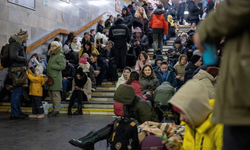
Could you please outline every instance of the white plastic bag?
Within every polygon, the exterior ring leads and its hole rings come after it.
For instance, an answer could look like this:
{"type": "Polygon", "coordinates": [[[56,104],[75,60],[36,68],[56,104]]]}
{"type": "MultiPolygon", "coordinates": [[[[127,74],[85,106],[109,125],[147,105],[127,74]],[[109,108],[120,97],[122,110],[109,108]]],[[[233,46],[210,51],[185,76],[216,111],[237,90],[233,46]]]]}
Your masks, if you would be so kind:
{"type": "Polygon", "coordinates": [[[47,116],[48,112],[49,106],[48,102],[42,101],[44,111],[44,115],[45,113],[47,116]]]}

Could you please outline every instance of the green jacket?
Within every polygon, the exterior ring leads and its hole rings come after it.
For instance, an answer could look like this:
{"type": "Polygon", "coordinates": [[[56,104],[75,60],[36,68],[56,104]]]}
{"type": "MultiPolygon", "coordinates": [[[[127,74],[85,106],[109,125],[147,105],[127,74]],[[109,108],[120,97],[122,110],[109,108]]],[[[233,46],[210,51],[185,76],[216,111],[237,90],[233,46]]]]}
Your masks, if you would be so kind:
{"type": "Polygon", "coordinates": [[[64,60],[64,55],[63,55],[61,50],[62,50],[61,46],[59,46],[52,52],[53,51],[49,51],[48,55],[50,55],[50,60],[49,58],[48,64],[46,70],[47,68],[47,76],[51,77],[54,81],[54,83],[50,86],[48,86],[48,90],[57,91],[61,91],[62,89],[62,78],[61,71],[65,69],[66,65],[65,58],[64,60]]]}
{"type": "Polygon", "coordinates": [[[225,0],[218,5],[215,12],[209,13],[207,17],[200,25],[198,31],[200,38],[201,42],[213,44],[219,43],[222,38],[226,36],[226,41],[225,46],[223,52],[223,59],[221,63],[220,70],[216,94],[216,98],[212,121],[218,123],[222,123],[226,125],[250,125],[250,99],[249,101],[250,94],[249,90],[250,80],[250,67],[249,69],[250,61],[250,49],[249,51],[250,43],[250,29],[249,25],[250,23],[250,19],[248,19],[250,15],[250,0],[225,0]]]}
{"type": "Polygon", "coordinates": [[[154,112],[153,108],[143,99],[135,94],[134,90],[131,86],[123,84],[121,84],[117,89],[114,95],[114,101],[121,103],[125,106],[123,106],[124,116],[126,116],[131,117],[136,119],[139,123],[140,124],[144,123],[146,121],[152,121],[159,122],[155,113],[154,112]]]}
{"type": "Polygon", "coordinates": [[[154,92],[154,100],[155,104],[158,104],[162,106],[168,106],[168,102],[175,93],[175,91],[174,86],[173,88],[169,82],[163,82],[159,87],[158,86],[154,92]]]}

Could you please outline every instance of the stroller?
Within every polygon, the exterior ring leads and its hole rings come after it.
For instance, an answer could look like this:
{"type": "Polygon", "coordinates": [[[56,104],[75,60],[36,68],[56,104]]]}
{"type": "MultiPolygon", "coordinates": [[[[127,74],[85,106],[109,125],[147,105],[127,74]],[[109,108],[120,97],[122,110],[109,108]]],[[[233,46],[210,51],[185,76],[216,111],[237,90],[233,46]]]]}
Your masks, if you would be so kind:
{"type": "Polygon", "coordinates": [[[174,114],[173,111],[171,104],[168,103],[168,102],[175,93],[175,89],[173,88],[169,82],[164,82],[155,90],[153,100],[154,100],[154,104],[153,105],[156,110],[157,113],[160,121],[163,123],[176,123],[177,121],[175,117],[172,115],[174,114]],[[170,115],[170,114],[172,114],[171,118],[170,115]]]}

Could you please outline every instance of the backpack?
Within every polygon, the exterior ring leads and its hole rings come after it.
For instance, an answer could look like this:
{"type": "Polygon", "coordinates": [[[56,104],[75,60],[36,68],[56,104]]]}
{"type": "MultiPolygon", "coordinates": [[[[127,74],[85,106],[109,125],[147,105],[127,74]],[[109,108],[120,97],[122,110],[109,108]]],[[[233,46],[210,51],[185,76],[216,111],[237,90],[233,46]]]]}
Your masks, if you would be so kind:
{"type": "Polygon", "coordinates": [[[114,126],[113,129],[115,130],[111,130],[112,134],[111,132],[109,139],[108,137],[108,141],[111,145],[111,150],[140,150],[140,148],[138,136],[137,124],[136,121],[133,121],[129,118],[125,117],[123,118],[119,118],[114,122],[114,126]]]}
{"type": "Polygon", "coordinates": [[[1,64],[3,68],[7,68],[11,66],[12,62],[10,59],[9,48],[9,44],[6,44],[6,45],[2,47],[0,56],[1,58],[1,64]]]}

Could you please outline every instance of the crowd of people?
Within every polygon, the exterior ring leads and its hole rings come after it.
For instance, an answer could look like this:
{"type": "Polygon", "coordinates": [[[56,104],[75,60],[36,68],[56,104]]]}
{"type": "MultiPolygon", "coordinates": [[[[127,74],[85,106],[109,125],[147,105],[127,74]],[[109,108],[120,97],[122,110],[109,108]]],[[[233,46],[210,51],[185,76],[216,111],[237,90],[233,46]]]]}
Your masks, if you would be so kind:
{"type": "MultiPolygon", "coordinates": [[[[41,61],[37,54],[33,54],[28,61],[23,44],[27,41],[28,31],[21,29],[9,39],[11,67],[10,72],[12,79],[8,76],[6,85],[2,91],[8,91],[12,90],[12,94],[5,92],[11,99],[11,119],[23,119],[28,116],[21,111],[21,97],[24,87],[29,87],[29,94],[32,101],[32,113],[29,118],[44,118],[44,113],[42,102],[46,90],[53,103],[53,109],[47,116],[55,116],[59,114],[61,100],[66,100],[66,91],[71,91],[68,109],[68,115],[83,115],[82,108],[83,101],[90,101],[92,92],[105,81],[116,82],[116,90],[114,96],[114,113],[119,118],[131,118],[135,119],[139,128],[144,128],[137,134],[140,135],[149,124],[151,128],[162,130],[160,125],[165,124],[169,129],[164,129],[163,134],[170,139],[163,142],[167,150],[191,149],[195,147],[195,149],[230,149],[230,145],[237,148],[237,142],[232,142],[239,129],[239,125],[248,125],[248,121],[240,120],[236,118],[249,112],[247,98],[243,93],[245,86],[243,79],[236,78],[241,85],[233,81],[239,73],[231,70],[229,65],[237,65],[244,74],[240,75],[246,79],[247,73],[241,70],[243,66],[247,66],[247,59],[232,49],[241,42],[241,49],[243,54],[248,54],[245,41],[249,38],[249,33],[241,32],[233,33],[231,29],[241,26],[247,26],[243,23],[244,19],[239,20],[240,16],[249,14],[249,3],[244,0],[235,1],[227,0],[243,8],[242,14],[228,10],[233,6],[228,2],[224,2],[215,13],[215,6],[212,0],[204,0],[197,5],[194,0],[185,1],[181,0],[178,11],[171,0],[165,5],[157,4],[155,10],[150,14],[148,1],[143,0],[142,6],[136,9],[134,1],[115,18],[111,14],[106,21],[100,20],[96,28],[84,33],[84,38],[79,38],[73,33],[69,34],[67,40],[63,43],[57,38],[48,46],[47,61],[41,61]],[[218,59],[215,64],[203,64],[202,52],[204,51],[203,42],[216,45],[220,49],[216,52],[218,59]],[[178,34],[178,25],[183,24],[186,4],[189,12],[188,20],[191,25],[190,31],[178,34]],[[217,81],[219,74],[219,67],[226,36],[231,41],[232,51],[224,54],[221,69],[220,80],[217,87],[217,81]],[[179,119],[181,123],[175,120],[171,123],[161,122],[166,120],[166,116],[162,110],[163,106],[172,112],[175,118],[179,119]],[[163,45],[172,37],[176,38],[172,46],[166,53],[167,59],[162,56],[163,45]],[[227,98],[233,103],[237,103],[236,99],[240,92],[241,103],[229,113],[230,105],[225,103],[227,98]],[[240,21],[237,25],[231,19],[229,24],[224,20],[218,18],[224,15],[234,17],[240,21]],[[243,58],[242,62],[233,64],[238,57],[233,59],[229,64],[225,59],[230,59],[232,54],[243,58]],[[219,30],[215,24],[209,25],[215,17],[219,25],[226,25],[225,30],[219,30]],[[152,64],[150,57],[147,53],[150,47],[153,47],[155,60],[152,64]],[[72,113],[71,109],[77,100],[78,105],[76,111],[72,113]],[[239,85],[238,93],[233,92],[232,86],[239,85]],[[21,74],[30,81],[16,77],[21,74]],[[241,41],[231,37],[236,34],[241,41]],[[227,69],[233,73],[227,76],[227,69]],[[204,19],[208,11],[211,15],[204,19]],[[118,71],[123,73],[118,79],[118,71]],[[225,113],[221,108],[229,109],[225,113]],[[245,109],[238,110],[246,104],[245,109]],[[195,26],[202,20],[199,25],[199,29],[195,26]],[[220,90],[220,93],[216,95],[216,90],[220,90]],[[231,93],[225,95],[226,91],[230,91],[231,93]],[[234,118],[240,123],[234,123],[234,118]],[[233,119],[228,118],[231,114],[233,119]],[[135,66],[135,70],[130,69],[135,66]],[[224,84],[229,84],[226,88],[224,84]],[[184,129],[179,132],[179,128],[184,129]]],[[[96,132],[91,132],[87,135],[79,139],[73,139],[69,141],[72,145],[82,148],[93,148],[95,143],[101,140],[107,139],[114,128],[116,120],[96,132]]],[[[250,145],[246,142],[240,141],[242,150],[250,145]]],[[[241,133],[245,131],[249,134],[249,129],[244,128],[241,133]]]]}

